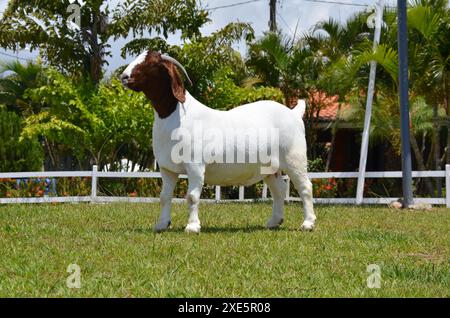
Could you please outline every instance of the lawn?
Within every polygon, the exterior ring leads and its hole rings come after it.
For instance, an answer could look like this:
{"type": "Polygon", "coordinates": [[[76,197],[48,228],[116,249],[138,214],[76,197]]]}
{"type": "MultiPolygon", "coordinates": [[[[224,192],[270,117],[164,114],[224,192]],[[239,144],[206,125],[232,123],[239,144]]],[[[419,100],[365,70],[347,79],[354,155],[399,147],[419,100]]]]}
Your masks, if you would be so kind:
{"type": "Polygon", "coordinates": [[[159,213],[158,204],[103,204],[11,205],[0,206],[0,297],[51,297],[344,297],[450,297],[450,275],[449,271],[450,249],[449,239],[450,213],[448,209],[436,208],[431,211],[399,211],[381,207],[317,206],[318,221],[316,231],[309,233],[299,231],[302,211],[299,203],[291,203],[286,206],[285,222],[280,230],[270,231],[263,228],[271,212],[270,203],[238,204],[201,204],[202,234],[190,235],[184,233],[187,211],[185,205],[173,204],[173,228],[167,233],[155,234],[151,230],[159,213]],[[369,289],[366,282],[369,275],[366,268],[370,264],[377,264],[381,270],[381,288],[369,289]],[[81,270],[81,289],[67,288],[66,280],[71,274],[66,271],[70,264],[77,264],[81,270]]]}

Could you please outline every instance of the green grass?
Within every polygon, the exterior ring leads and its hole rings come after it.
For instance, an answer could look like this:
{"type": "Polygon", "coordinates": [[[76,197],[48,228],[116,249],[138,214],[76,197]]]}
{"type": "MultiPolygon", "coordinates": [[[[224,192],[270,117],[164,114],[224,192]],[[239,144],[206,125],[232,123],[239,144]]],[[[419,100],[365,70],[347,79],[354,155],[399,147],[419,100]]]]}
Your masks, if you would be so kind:
{"type": "Polygon", "coordinates": [[[51,297],[305,297],[450,297],[449,251],[450,214],[448,209],[438,208],[431,211],[400,211],[377,207],[316,206],[318,218],[316,231],[309,233],[299,232],[302,208],[297,202],[286,205],[285,223],[280,230],[268,231],[264,226],[271,213],[270,203],[249,204],[201,204],[202,233],[198,235],[184,234],[187,212],[186,205],[173,205],[173,228],[167,233],[155,234],[151,230],[160,211],[157,204],[108,204],[12,205],[0,206],[0,296],[51,297]],[[70,289],[66,287],[67,267],[74,262],[81,267],[81,289],[70,289]],[[378,264],[381,268],[381,289],[371,289],[366,286],[368,264],[378,264]]]}

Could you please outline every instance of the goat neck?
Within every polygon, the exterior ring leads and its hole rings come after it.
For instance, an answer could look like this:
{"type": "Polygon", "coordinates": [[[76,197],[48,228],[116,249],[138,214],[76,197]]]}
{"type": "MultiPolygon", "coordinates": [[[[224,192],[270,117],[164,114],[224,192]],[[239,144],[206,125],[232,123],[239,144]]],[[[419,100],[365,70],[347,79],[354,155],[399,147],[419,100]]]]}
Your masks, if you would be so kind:
{"type": "Polygon", "coordinates": [[[143,93],[145,94],[147,98],[151,100],[152,104],[158,115],[162,119],[166,118],[172,114],[175,110],[178,103],[178,99],[174,95],[172,91],[171,80],[169,76],[165,70],[161,70],[157,75],[153,77],[151,81],[148,81],[148,85],[143,89],[143,93]]]}
{"type": "Polygon", "coordinates": [[[148,88],[143,91],[147,98],[151,100],[152,105],[160,118],[163,119],[168,117],[175,111],[177,107],[178,101],[172,94],[170,88],[156,88],[158,87],[152,88],[148,88]]]}

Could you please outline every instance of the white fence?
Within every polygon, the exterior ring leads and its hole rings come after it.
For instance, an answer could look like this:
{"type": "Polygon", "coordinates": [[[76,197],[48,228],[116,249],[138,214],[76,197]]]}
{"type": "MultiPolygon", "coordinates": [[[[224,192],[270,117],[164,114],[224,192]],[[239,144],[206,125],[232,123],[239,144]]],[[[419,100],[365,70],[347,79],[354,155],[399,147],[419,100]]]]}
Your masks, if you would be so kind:
{"type": "MultiPolygon", "coordinates": [[[[30,178],[76,177],[91,177],[91,196],[64,196],[62,197],[54,196],[23,198],[0,198],[0,204],[19,203],[40,203],[63,202],[159,202],[159,198],[139,197],[125,197],[103,196],[97,195],[97,186],[98,178],[161,178],[160,172],[101,172],[97,170],[97,166],[93,166],[92,171],[63,171],[4,173],[0,173],[0,179],[5,178],[13,179],[30,178]]],[[[450,165],[446,165],[446,171],[413,171],[412,178],[422,178],[426,177],[437,178],[445,178],[446,198],[415,198],[414,203],[425,203],[439,205],[445,205],[450,208],[450,165]]],[[[253,198],[245,199],[243,186],[239,187],[239,199],[235,200],[221,200],[221,186],[215,186],[215,199],[201,199],[205,202],[246,201],[252,201],[256,199],[267,200],[267,186],[264,184],[261,198],[253,198]]],[[[311,179],[348,178],[358,178],[358,172],[339,172],[317,173],[307,173],[311,179]]],[[[315,198],[313,202],[321,204],[356,204],[356,198],[315,198]]],[[[365,172],[365,178],[402,178],[402,171],[385,171],[383,172],[365,172]]],[[[387,204],[399,198],[383,198],[364,198],[362,204],[387,204]]],[[[290,197],[290,183],[288,182],[285,199],[288,201],[300,201],[300,197],[290,197]]],[[[174,201],[183,201],[184,199],[175,198],[174,201]]],[[[180,175],[180,178],[187,178],[187,175],[180,175]]],[[[284,176],[285,180],[289,180],[288,176],[284,176]]]]}

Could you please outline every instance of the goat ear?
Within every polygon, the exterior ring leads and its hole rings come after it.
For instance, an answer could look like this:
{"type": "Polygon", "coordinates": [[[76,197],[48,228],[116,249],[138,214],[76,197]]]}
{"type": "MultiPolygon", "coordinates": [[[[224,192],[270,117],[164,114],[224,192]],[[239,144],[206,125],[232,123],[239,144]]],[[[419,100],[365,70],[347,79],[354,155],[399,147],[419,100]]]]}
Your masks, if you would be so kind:
{"type": "Polygon", "coordinates": [[[185,90],[184,85],[175,65],[171,63],[164,63],[168,71],[171,83],[172,92],[174,96],[179,102],[184,103],[186,99],[185,94],[185,90]]]}

